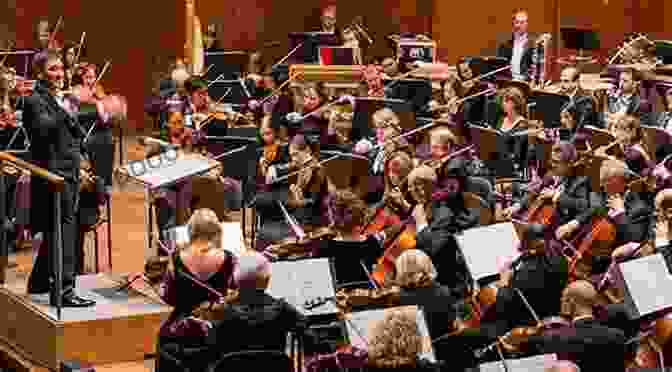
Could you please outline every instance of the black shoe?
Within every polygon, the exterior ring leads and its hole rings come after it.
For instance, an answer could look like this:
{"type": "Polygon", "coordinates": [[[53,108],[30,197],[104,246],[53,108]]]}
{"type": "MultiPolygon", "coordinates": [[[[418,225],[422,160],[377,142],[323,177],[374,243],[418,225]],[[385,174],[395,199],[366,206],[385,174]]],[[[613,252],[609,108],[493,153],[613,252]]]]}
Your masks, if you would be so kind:
{"type": "MultiPolygon", "coordinates": [[[[82,298],[78,296],[73,291],[69,291],[62,295],[62,307],[90,307],[95,305],[96,303],[95,301],[82,298]]],[[[56,307],[56,299],[52,296],[50,299],[50,306],[56,307]]]]}

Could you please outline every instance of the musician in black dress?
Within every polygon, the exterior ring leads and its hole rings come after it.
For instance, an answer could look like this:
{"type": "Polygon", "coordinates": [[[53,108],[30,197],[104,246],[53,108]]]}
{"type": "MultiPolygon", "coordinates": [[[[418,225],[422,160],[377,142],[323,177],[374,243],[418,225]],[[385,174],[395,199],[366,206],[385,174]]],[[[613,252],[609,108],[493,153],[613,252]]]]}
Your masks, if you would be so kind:
{"type": "MultiPolygon", "coordinates": [[[[79,122],[98,118],[101,113],[101,106],[86,119],[78,115],[77,101],[58,94],[64,87],[64,70],[60,55],[53,51],[46,51],[36,56],[33,67],[40,79],[33,94],[25,99],[23,116],[24,124],[31,138],[31,161],[66,179],[61,197],[61,223],[63,230],[62,243],[63,253],[63,293],[55,294],[52,290],[51,303],[55,304],[56,296],[61,296],[63,305],[78,307],[95,305],[93,301],[81,298],[75,293],[77,225],[76,215],[79,202],[81,143],[85,134],[79,122]]],[[[53,218],[54,196],[47,181],[39,177],[34,176],[31,181],[32,203],[41,207],[31,209],[35,211],[31,219],[35,232],[44,232],[44,242],[39,251],[28,285],[28,293],[35,294],[50,292],[51,287],[50,279],[53,279],[53,263],[52,259],[55,248],[53,237],[54,222],[53,218]]]]}

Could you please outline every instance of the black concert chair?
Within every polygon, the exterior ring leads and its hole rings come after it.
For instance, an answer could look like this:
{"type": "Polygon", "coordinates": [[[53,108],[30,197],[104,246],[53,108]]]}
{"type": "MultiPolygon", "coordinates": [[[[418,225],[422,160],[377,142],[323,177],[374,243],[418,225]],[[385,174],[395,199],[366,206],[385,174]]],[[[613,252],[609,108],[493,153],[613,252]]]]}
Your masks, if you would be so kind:
{"type": "Polygon", "coordinates": [[[262,350],[245,350],[226,354],[210,368],[208,372],[249,371],[258,370],[256,371],[294,372],[292,360],[284,353],[280,351],[262,350]]]}

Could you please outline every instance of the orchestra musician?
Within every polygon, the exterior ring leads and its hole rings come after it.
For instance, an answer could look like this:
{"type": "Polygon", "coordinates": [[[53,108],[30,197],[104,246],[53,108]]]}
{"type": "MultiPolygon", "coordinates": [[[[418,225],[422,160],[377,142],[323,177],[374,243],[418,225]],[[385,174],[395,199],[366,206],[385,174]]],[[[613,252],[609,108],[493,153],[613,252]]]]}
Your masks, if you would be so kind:
{"type": "Polygon", "coordinates": [[[598,300],[598,293],[591,283],[586,281],[575,281],[567,286],[562,293],[562,314],[572,320],[572,326],[546,331],[542,334],[530,336],[526,342],[531,350],[538,353],[557,353],[559,358],[568,359],[576,363],[583,370],[589,371],[594,370],[624,371],[624,363],[620,356],[625,355],[625,347],[626,337],[622,330],[605,326],[596,320],[594,308],[598,300]],[[606,356],[596,358],[597,355],[606,356]]]}
{"type": "Polygon", "coordinates": [[[617,143],[616,146],[620,149],[620,153],[623,157],[607,154],[607,145],[600,148],[596,149],[596,155],[604,158],[624,160],[630,170],[641,176],[647,176],[653,171],[655,164],[651,159],[645,148],[644,137],[644,132],[639,117],[627,114],[619,113],[612,115],[609,129],[616,139],[617,143]]]}
{"type": "Polygon", "coordinates": [[[639,94],[639,88],[641,77],[639,73],[634,69],[630,68],[625,70],[620,73],[618,89],[608,92],[608,113],[622,113],[634,115],[639,115],[641,102],[639,94]]]}
{"type": "Polygon", "coordinates": [[[611,260],[611,255],[614,250],[623,245],[630,242],[642,242],[650,236],[652,209],[640,193],[627,191],[627,183],[626,164],[621,161],[612,159],[603,161],[600,170],[600,192],[591,192],[589,199],[589,209],[571,221],[559,227],[556,231],[556,238],[565,239],[579,230],[577,237],[581,239],[581,231],[591,232],[585,241],[578,241],[574,248],[577,252],[573,258],[575,267],[573,275],[580,279],[587,279],[590,275],[603,273],[611,260]]]}
{"type": "Polygon", "coordinates": [[[543,177],[539,183],[530,188],[524,198],[506,210],[504,214],[509,218],[523,211],[529,212],[527,218],[532,219],[532,223],[541,223],[553,231],[555,227],[563,225],[587,210],[589,206],[590,182],[590,177],[575,173],[576,169],[573,165],[578,159],[576,148],[572,143],[565,141],[560,141],[553,145],[551,155],[551,171],[543,177]],[[544,205],[551,207],[543,212],[544,205]]]}
{"type": "Polygon", "coordinates": [[[411,146],[404,138],[399,138],[403,130],[401,126],[399,117],[389,108],[382,108],[373,113],[372,118],[373,124],[376,129],[376,136],[375,140],[369,139],[361,139],[354,147],[354,152],[360,154],[365,154],[371,161],[372,166],[370,170],[370,175],[375,176],[369,178],[370,187],[367,199],[373,202],[379,201],[384,191],[384,183],[381,178],[384,176],[386,160],[390,158],[395,152],[402,151],[407,152],[412,158],[415,155],[411,146]]]}
{"type": "Polygon", "coordinates": [[[318,156],[313,148],[302,135],[296,135],[289,146],[289,163],[269,166],[266,175],[266,183],[270,185],[276,184],[269,191],[257,194],[256,207],[261,219],[261,226],[258,232],[256,247],[260,250],[265,249],[270,243],[280,241],[289,237],[291,230],[277,203],[282,202],[307,232],[316,227],[323,225],[322,201],[327,194],[327,183],[324,169],[318,165],[318,156]],[[300,170],[295,182],[290,184],[276,182],[279,177],[300,170]]]}
{"type": "Polygon", "coordinates": [[[523,9],[516,9],[513,14],[513,37],[505,43],[499,46],[496,56],[505,58],[511,62],[512,79],[517,80],[521,80],[525,81],[530,79],[530,70],[534,63],[533,59],[534,39],[528,33],[528,20],[529,16],[527,11],[523,9]]]}
{"type": "Polygon", "coordinates": [[[160,296],[164,302],[174,307],[172,312],[159,331],[157,349],[161,351],[156,362],[156,370],[161,372],[182,370],[182,363],[187,362],[194,368],[198,368],[197,359],[202,363],[212,362],[211,351],[206,348],[206,340],[212,330],[201,320],[192,316],[192,311],[202,303],[208,301],[216,304],[220,299],[214,294],[191,279],[195,279],[226,296],[228,290],[235,287],[234,274],[239,260],[221,246],[222,238],[221,224],[213,210],[201,209],[195,211],[189,219],[188,224],[191,236],[189,245],[178,249],[169,258],[170,262],[159,287],[160,296]],[[173,357],[167,359],[165,353],[173,357]],[[174,359],[181,363],[176,364],[174,359]]]}
{"type": "Polygon", "coordinates": [[[299,133],[303,135],[310,143],[326,143],[328,132],[328,128],[329,116],[327,109],[304,118],[303,116],[316,110],[328,101],[323,83],[309,83],[304,86],[302,94],[303,101],[301,113],[295,112],[288,114],[287,118],[294,127],[290,127],[290,138],[299,133]]]}
{"type": "Polygon", "coordinates": [[[353,122],[352,122],[354,114],[352,104],[347,103],[338,104],[331,108],[329,123],[329,133],[324,149],[328,150],[332,148],[338,150],[348,153],[352,152],[353,146],[352,142],[353,122]]]}
{"type": "Polygon", "coordinates": [[[62,58],[64,63],[65,71],[66,87],[72,87],[73,79],[76,72],[76,66],[75,66],[78,61],[76,61],[78,46],[78,44],[67,40],[64,44],[62,51],[62,58]]]}
{"type": "MultiPolygon", "coordinates": [[[[110,113],[103,103],[97,106],[94,112],[80,113],[77,100],[71,96],[62,97],[60,93],[64,86],[64,74],[60,51],[47,50],[36,55],[33,65],[39,80],[32,95],[24,100],[23,121],[31,139],[31,159],[37,164],[65,178],[65,187],[61,197],[61,222],[63,229],[63,294],[52,291],[51,304],[55,305],[57,296],[61,296],[62,304],[67,307],[86,307],[94,305],[94,301],[81,298],[75,292],[77,226],[76,215],[79,196],[80,176],[80,163],[82,155],[81,143],[85,133],[79,122],[94,119],[108,120],[110,113]]],[[[28,283],[28,294],[48,293],[52,288],[50,280],[53,276],[53,262],[51,258],[54,249],[53,234],[53,214],[44,211],[53,211],[54,203],[53,194],[46,180],[34,176],[31,180],[31,195],[34,205],[39,205],[43,208],[31,208],[37,212],[30,218],[35,232],[44,232],[44,241],[39,252],[28,283]]]]}
{"type": "Polygon", "coordinates": [[[656,247],[656,251],[664,256],[667,263],[668,267],[672,267],[672,195],[672,189],[663,189],[655,196],[655,207],[662,230],[658,237],[668,242],[663,246],[656,247]]]}
{"type": "Polygon", "coordinates": [[[384,73],[383,78],[386,79],[392,79],[400,75],[399,68],[397,62],[393,56],[388,56],[390,57],[385,57],[382,61],[381,65],[384,73]]]}
{"type": "MultiPolygon", "coordinates": [[[[457,74],[460,81],[458,92],[461,98],[473,95],[491,88],[493,85],[481,80],[475,79],[479,74],[477,67],[473,61],[463,57],[458,60],[457,66],[457,74]]],[[[493,120],[492,116],[494,115],[492,106],[489,102],[488,98],[484,96],[479,96],[464,102],[461,109],[463,117],[465,123],[469,123],[478,124],[493,120]]]]}
{"type": "Polygon", "coordinates": [[[437,282],[447,286],[456,294],[464,295],[469,286],[465,263],[459,251],[454,234],[477,225],[478,221],[477,215],[465,207],[463,195],[466,178],[465,172],[461,162],[453,163],[459,166],[453,166],[450,161],[446,166],[447,170],[443,171],[443,179],[439,180],[434,169],[427,166],[416,167],[408,176],[408,184],[410,195],[416,204],[411,214],[415,222],[416,240],[416,247],[429,255],[437,267],[438,273],[437,282]],[[438,184],[438,189],[433,188],[438,184]]]}
{"type": "Polygon", "coordinates": [[[320,16],[321,26],[321,32],[339,34],[336,27],[337,21],[337,9],[336,5],[329,5],[322,9],[321,18],[320,16]]]}

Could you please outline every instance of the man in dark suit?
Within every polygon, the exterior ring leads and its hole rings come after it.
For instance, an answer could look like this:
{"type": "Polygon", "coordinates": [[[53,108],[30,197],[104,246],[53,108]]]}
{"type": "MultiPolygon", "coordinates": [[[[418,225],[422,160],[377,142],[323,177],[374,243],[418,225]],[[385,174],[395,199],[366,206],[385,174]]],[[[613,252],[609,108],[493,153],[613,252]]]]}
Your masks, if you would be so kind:
{"type": "Polygon", "coordinates": [[[41,232],[45,235],[28,283],[28,294],[38,294],[51,292],[50,304],[54,305],[58,296],[61,296],[63,307],[85,307],[95,305],[94,301],[81,298],[75,294],[76,245],[78,228],[76,217],[79,199],[80,165],[82,154],[81,143],[85,135],[77,117],[79,110],[77,103],[58,94],[64,87],[64,67],[58,52],[48,50],[40,53],[34,58],[33,69],[39,80],[32,95],[26,98],[24,103],[23,120],[32,142],[31,147],[31,161],[66,180],[61,195],[61,221],[54,221],[53,212],[55,205],[53,192],[45,179],[35,176],[31,180],[32,204],[41,207],[31,209],[36,212],[31,218],[35,232],[41,232]],[[55,223],[60,223],[62,227],[63,273],[63,293],[55,293],[51,280],[54,276],[52,259],[55,248],[53,232],[55,223]]]}
{"type": "Polygon", "coordinates": [[[511,71],[513,80],[524,80],[526,81],[530,79],[530,70],[534,63],[533,59],[534,39],[532,35],[528,35],[528,14],[526,10],[520,9],[513,13],[513,38],[498,47],[497,56],[505,58],[511,62],[511,71]]]}
{"type": "Polygon", "coordinates": [[[640,113],[641,100],[638,93],[641,76],[633,69],[627,69],[621,73],[619,79],[619,89],[608,97],[608,109],[610,113],[622,113],[639,115],[640,113]]]}
{"type": "Polygon", "coordinates": [[[528,342],[531,349],[541,353],[557,353],[559,358],[572,360],[577,363],[582,370],[589,371],[624,371],[625,335],[621,330],[607,327],[596,321],[593,312],[593,307],[596,303],[598,293],[588,281],[575,281],[564,290],[562,298],[562,312],[572,317],[574,326],[548,331],[542,335],[530,337],[528,342]]]}

